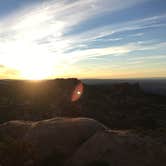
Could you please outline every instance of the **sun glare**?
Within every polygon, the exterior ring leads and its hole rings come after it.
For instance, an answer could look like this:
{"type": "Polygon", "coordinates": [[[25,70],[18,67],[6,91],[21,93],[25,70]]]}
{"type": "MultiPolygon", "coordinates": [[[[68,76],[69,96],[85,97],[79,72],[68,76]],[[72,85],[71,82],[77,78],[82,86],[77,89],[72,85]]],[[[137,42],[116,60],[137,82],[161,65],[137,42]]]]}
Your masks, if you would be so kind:
{"type": "Polygon", "coordinates": [[[38,56],[38,59],[34,60],[34,57],[33,57],[29,59],[29,62],[24,61],[24,62],[21,63],[25,65],[21,65],[19,66],[20,76],[24,79],[35,80],[39,80],[46,79],[53,75],[54,68],[54,64],[53,63],[50,59],[46,57],[40,58],[38,56]]]}
{"type": "Polygon", "coordinates": [[[36,67],[30,67],[26,69],[24,68],[20,69],[20,73],[22,78],[24,79],[33,80],[40,80],[48,78],[50,76],[51,76],[52,73],[51,68],[48,67],[47,69],[46,66],[38,66],[36,67]]]}
{"type": "Polygon", "coordinates": [[[10,46],[11,50],[8,50],[7,56],[5,56],[3,60],[5,65],[9,67],[17,70],[20,74],[19,78],[23,79],[34,80],[39,80],[46,79],[52,76],[55,72],[54,70],[56,65],[60,63],[58,57],[54,55],[55,56],[52,55],[46,50],[40,47],[32,45],[25,44],[16,44],[15,42],[15,45],[10,46]],[[12,57],[11,55],[15,54],[12,57]]]}

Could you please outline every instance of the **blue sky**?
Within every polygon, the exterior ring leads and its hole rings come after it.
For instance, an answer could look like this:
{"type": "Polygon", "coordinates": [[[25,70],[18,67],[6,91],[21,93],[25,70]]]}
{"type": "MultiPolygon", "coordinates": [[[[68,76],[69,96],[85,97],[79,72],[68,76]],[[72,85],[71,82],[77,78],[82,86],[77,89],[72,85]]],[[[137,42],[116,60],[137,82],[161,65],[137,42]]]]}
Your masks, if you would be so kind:
{"type": "Polygon", "coordinates": [[[120,0],[59,0],[2,0],[0,7],[0,78],[40,79],[44,78],[67,77],[90,78],[137,78],[166,77],[166,0],[126,0],[123,2],[120,0]]]}

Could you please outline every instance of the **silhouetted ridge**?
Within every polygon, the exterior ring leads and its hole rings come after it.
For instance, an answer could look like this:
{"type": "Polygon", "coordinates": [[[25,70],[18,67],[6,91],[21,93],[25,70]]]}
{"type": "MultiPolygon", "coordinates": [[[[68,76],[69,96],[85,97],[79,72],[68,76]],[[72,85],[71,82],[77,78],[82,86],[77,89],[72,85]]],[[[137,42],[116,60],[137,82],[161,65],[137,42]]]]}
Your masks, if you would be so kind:
{"type": "Polygon", "coordinates": [[[79,93],[75,92],[76,87],[81,83],[81,81],[72,77],[71,79],[60,79],[40,81],[11,81],[7,80],[2,84],[0,86],[0,122],[4,122],[10,120],[29,120],[33,121],[57,117],[67,116],[68,117],[80,117],[80,116],[93,118],[112,128],[118,129],[141,128],[151,129],[163,127],[166,127],[165,119],[166,117],[166,107],[165,103],[166,99],[164,96],[154,95],[148,94],[143,92],[138,83],[131,83],[133,84],[125,83],[96,85],[89,85],[83,84],[84,87],[82,97],[79,93]],[[72,101],[72,95],[74,91],[76,95],[80,95],[80,99],[77,101],[72,101]]]}

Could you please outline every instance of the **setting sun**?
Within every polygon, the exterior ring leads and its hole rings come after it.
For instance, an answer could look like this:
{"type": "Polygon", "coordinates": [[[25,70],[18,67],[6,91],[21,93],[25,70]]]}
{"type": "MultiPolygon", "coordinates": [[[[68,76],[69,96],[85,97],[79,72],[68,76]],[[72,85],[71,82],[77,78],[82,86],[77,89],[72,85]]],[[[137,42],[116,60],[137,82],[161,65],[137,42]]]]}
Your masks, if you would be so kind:
{"type": "Polygon", "coordinates": [[[25,69],[27,68],[23,69],[19,69],[21,70],[21,76],[23,79],[34,80],[40,80],[48,78],[50,76],[51,76],[52,71],[51,68],[48,67],[47,69],[46,66],[34,66],[29,68],[25,69]]]}
{"type": "Polygon", "coordinates": [[[35,60],[34,57],[30,57],[29,60],[30,61],[25,62],[27,61],[22,61],[22,65],[19,66],[18,69],[20,72],[20,77],[22,77],[24,79],[37,80],[46,79],[51,76],[52,76],[54,69],[54,63],[50,60],[44,58],[44,56],[41,60],[41,58],[35,60]]]}
{"type": "Polygon", "coordinates": [[[16,43],[11,45],[10,47],[11,49],[6,52],[6,56],[2,59],[4,64],[12,69],[14,69],[18,71],[19,75],[20,78],[24,79],[37,80],[46,79],[51,76],[53,75],[54,70],[55,66],[59,63],[59,58],[54,56],[54,57],[45,49],[39,46],[34,44],[30,44],[23,41],[20,41],[16,43]],[[14,56],[11,55],[15,54],[14,55],[14,56]]]}

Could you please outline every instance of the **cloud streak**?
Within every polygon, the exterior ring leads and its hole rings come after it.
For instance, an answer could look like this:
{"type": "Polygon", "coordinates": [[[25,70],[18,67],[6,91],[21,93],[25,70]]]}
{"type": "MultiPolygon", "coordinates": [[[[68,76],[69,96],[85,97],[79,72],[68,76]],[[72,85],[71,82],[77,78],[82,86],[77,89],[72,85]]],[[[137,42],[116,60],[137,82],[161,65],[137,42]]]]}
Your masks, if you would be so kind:
{"type": "MultiPolygon", "coordinates": [[[[73,34],[68,33],[81,23],[105,13],[114,13],[147,1],[148,0],[126,0],[125,3],[121,3],[121,0],[107,0],[103,1],[97,0],[85,0],[87,1],[77,0],[70,1],[66,0],[60,1],[50,0],[52,1],[44,1],[44,3],[37,4],[27,7],[8,17],[1,19],[0,24],[0,64],[16,70],[23,68],[26,61],[26,66],[35,65],[47,67],[49,63],[51,67],[57,70],[54,74],[61,73],[57,68],[61,68],[64,72],[70,68],[73,64],[92,58],[102,57],[108,55],[117,56],[121,56],[134,51],[151,50],[163,48],[166,46],[165,42],[154,44],[143,44],[136,42],[129,42],[125,44],[112,45],[112,44],[102,46],[99,48],[91,44],[94,42],[101,43],[103,38],[108,37],[105,41],[112,42],[122,41],[125,37],[112,37],[112,35],[123,33],[130,31],[139,30],[164,26],[166,26],[166,14],[144,18],[137,20],[126,21],[121,23],[110,24],[106,26],[96,27],[90,30],[85,31],[73,34]]],[[[135,37],[143,36],[144,33],[140,32],[130,36],[135,37]]],[[[2,69],[0,69],[1,73],[2,73],[2,69]]]]}

